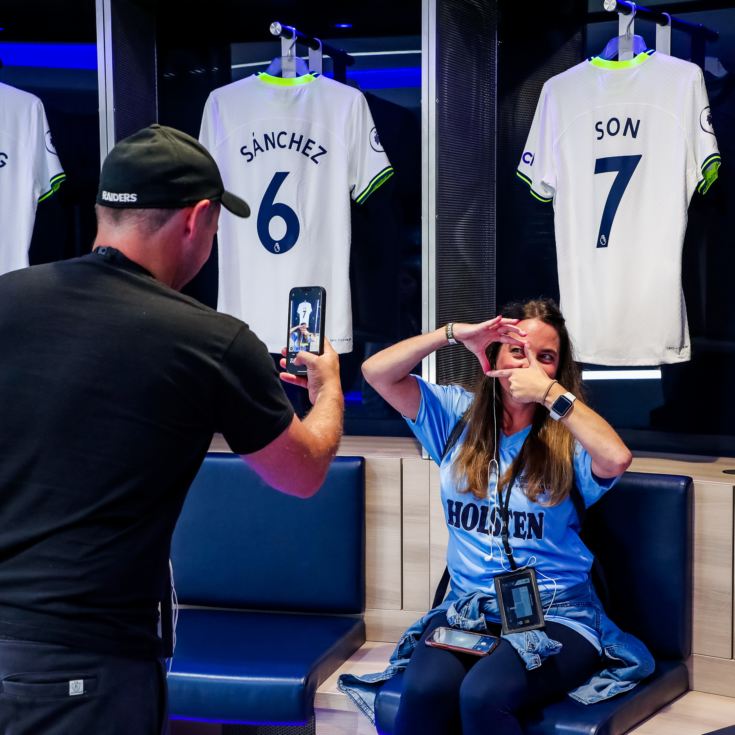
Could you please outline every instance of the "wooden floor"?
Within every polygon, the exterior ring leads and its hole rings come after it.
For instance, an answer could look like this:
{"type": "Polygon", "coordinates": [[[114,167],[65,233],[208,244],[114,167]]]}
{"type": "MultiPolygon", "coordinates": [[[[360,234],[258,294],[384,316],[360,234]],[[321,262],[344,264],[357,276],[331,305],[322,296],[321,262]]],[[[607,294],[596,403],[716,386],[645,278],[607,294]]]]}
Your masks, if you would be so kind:
{"type": "Polygon", "coordinates": [[[735,725],[735,699],[716,695],[690,691],[667,707],[661,710],[652,718],[630,732],[629,735],[702,735],[729,726],[735,725]]]}

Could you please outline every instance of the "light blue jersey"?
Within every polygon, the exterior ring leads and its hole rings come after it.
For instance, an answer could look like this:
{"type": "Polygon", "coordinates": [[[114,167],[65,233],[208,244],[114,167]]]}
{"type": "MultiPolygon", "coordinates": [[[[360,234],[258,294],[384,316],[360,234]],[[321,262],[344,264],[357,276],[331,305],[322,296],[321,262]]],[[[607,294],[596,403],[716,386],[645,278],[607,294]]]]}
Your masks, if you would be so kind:
{"type": "MultiPolygon", "coordinates": [[[[447,560],[453,590],[460,596],[479,591],[495,596],[493,577],[511,569],[502,549],[497,474],[493,471],[489,479],[488,496],[480,500],[470,492],[459,492],[452,467],[465,433],[442,461],[442,451],[454,426],[472,402],[473,394],[458,386],[441,386],[429,383],[416,376],[421,392],[421,401],[416,420],[407,422],[417,438],[440,467],[441,500],[449,533],[447,560]]],[[[509,538],[518,567],[531,566],[536,569],[542,600],[550,602],[555,595],[588,579],[593,557],[579,536],[580,522],[570,497],[554,507],[532,501],[524,494],[522,474],[512,487],[509,509],[509,538]]],[[[574,458],[575,480],[586,506],[590,506],[615,484],[617,478],[601,479],[592,475],[590,454],[577,443],[574,458]]],[[[507,437],[499,428],[498,462],[501,477],[520,451],[530,427],[507,437]]]]}

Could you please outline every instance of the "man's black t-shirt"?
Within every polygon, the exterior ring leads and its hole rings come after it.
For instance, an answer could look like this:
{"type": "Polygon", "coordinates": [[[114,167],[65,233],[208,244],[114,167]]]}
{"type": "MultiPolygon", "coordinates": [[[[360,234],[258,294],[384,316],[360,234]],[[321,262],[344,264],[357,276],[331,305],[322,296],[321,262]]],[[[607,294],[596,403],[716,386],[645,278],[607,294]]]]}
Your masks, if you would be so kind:
{"type": "Polygon", "coordinates": [[[167,584],[170,538],[188,488],[204,458],[214,432],[222,432],[233,451],[244,455],[263,448],[289,426],[293,414],[265,345],[242,322],[216,312],[165,286],[113,248],[104,248],[82,258],[16,271],[0,278],[0,344],[3,348],[0,375],[0,637],[47,641],[101,652],[148,658],[162,654],[157,632],[157,606],[167,584]]]}

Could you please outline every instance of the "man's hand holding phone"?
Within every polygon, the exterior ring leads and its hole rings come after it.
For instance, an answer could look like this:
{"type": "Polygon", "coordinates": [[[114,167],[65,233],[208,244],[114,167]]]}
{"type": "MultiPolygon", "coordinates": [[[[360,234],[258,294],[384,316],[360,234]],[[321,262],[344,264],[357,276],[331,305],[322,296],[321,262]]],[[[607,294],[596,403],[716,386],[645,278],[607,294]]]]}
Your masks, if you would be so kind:
{"type": "Polygon", "coordinates": [[[287,348],[282,349],[283,356],[280,362],[281,368],[285,371],[280,373],[281,380],[290,384],[300,386],[308,390],[310,402],[314,404],[322,391],[336,390],[341,395],[341,387],[339,369],[339,359],[330,342],[324,338],[324,352],[320,355],[304,350],[295,355],[293,359],[294,364],[304,366],[306,370],[306,378],[286,371],[287,363],[287,348]]]}

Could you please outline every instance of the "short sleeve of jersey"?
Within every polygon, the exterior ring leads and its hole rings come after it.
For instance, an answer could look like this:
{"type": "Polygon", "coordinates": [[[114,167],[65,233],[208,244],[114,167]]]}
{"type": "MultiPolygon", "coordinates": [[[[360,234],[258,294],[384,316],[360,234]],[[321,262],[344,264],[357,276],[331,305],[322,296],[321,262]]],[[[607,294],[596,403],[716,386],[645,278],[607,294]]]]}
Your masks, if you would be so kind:
{"type": "Polygon", "coordinates": [[[349,146],[349,182],[352,198],[357,204],[361,204],[375,191],[393,175],[393,169],[383,149],[366,100],[363,94],[358,94],[353,105],[350,128],[348,132],[349,146]]]}
{"type": "Polygon", "coordinates": [[[526,143],[517,171],[517,176],[529,186],[531,195],[544,202],[552,202],[557,184],[556,173],[554,163],[554,153],[555,129],[551,95],[547,83],[543,87],[526,143]]]}
{"type": "Polygon", "coordinates": [[[217,114],[216,105],[211,94],[205,103],[199,136],[199,140],[211,153],[217,145],[217,136],[216,132],[217,122],[217,114]]]}
{"type": "Polygon", "coordinates": [[[576,443],[574,461],[575,481],[584,501],[586,507],[588,508],[596,502],[609,490],[614,486],[620,477],[604,478],[598,478],[593,474],[591,466],[591,455],[580,445],[576,443]]]}
{"type": "Polygon", "coordinates": [[[221,380],[215,413],[216,430],[222,433],[233,452],[240,454],[248,454],[262,449],[281,434],[292,422],[293,410],[286,396],[272,360],[264,344],[247,328],[243,327],[238,333],[224,356],[221,367],[221,380]]]}
{"type": "Polygon", "coordinates": [[[418,440],[436,463],[440,464],[443,451],[450,434],[456,423],[465,412],[473,400],[473,395],[458,385],[442,386],[427,382],[418,376],[414,376],[420,388],[421,398],[419,409],[415,421],[405,419],[418,440]]]}
{"type": "Polygon", "coordinates": [[[37,201],[42,201],[55,192],[65,178],[65,174],[58,156],[53,145],[51,134],[43,106],[40,100],[35,100],[31,116],[29,149],[35,151],[33,158],[33,169],[34,195],[37,201]]]}
{"type": "Polygon", "coordinates": [[[716,178],[721,161],[712,121],[711,112],[703,75],[700,68],[695,66],[691,91],[692,99],[687,102],[687,110],[688,118],[684,123],[688,127],[687,134],[690,144],[690,159],[688,163],[688,172],[690,191],[696,186],[698,191],[704,195],[716,178]]]}

